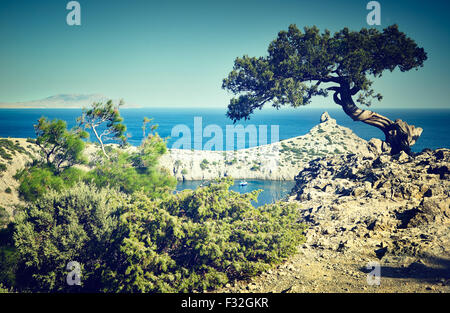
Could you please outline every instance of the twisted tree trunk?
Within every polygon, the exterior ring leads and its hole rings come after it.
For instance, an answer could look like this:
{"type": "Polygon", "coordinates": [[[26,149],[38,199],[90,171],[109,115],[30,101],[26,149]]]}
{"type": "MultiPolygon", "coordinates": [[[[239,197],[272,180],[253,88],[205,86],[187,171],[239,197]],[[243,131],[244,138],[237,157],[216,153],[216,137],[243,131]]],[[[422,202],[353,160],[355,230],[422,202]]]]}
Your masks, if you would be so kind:
{"type": "Polygon", "coordinates": [[[353,101],[351,95],[351,91],[340,88],[334,95],[334,99],[337,104],[341,105],[345,113],[355,121],[359,121],[376,127],[385,133],[385,141],[391,146],[391,154],[397,154],[404,150],[407,154],[411,154],[411,146],[415,144],[415,143],[422,133],[424,129],[410,125],[399,119],[393,121],[384,116],[369,110],[364,110],[357,107],[353,101]]]}

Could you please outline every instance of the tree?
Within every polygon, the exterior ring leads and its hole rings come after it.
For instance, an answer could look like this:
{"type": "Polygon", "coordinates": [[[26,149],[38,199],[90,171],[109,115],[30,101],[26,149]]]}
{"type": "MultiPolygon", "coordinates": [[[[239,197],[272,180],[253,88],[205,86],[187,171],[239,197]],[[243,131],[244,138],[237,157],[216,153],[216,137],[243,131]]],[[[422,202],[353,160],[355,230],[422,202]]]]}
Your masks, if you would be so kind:
{"type": "Polygon", "coordinates": [[[361,29],[358,33],[345,28],[332,36],[328,30],[320,34],[318,27],[305,27],[303,33],[294,25],[290,25],[288,31],[280,31],[277,38],[268,46],[268,56],[258,58],[245,56],[236,59],[233,69],[223,81],[222,87],[239,96],[230,100],[227,116],[235,122],[243,118],[248,119],[255,109],[261,109],[267,102],[277,109],[284,105],[296,107],[310,103],[312,96],[327,96],[329,92],[333,93],[334,102],[341,106],[345,113],[355,121],[360,121],[378,128],[385,134],[386,142],[390,144],[393,154],[403,151],[410,153],[410,148],[421,135],[422,130],[399,120],[393,121],[377,113],[359,108],[354,101],[354,96],[359,104],[370,106],[372,99],[382,100],[382,95],[372,90],[372,78],[381,77],[386,70],[393,71],[398,68],[402,72],[422,67],[427,55],[423,48],[419,48],[415,42],[399,30],[397,25],[389,26],[381,32],[375,29],[361,29]]]}
{"type": "MultiPolygon", "coordinates": [[[[144,117],[143,120],[142,131],[143,129],[143,142],[146,138],[146,132],[147,124],[148,124],[154,119],[152,118],[150,119],[146,117],[144,117]]],[[[156,125],[151,125],[150,130],[152,132],[157,129],[158,126],[156,125]]]]}
{"type": "Polygon", "coordinates": [[[44,117],[41,117],[36,125],[34,125],[36,136],[36,144],[41,149],[41,153],[47,165],[52,165],[58,172],[77,164],[81,164],[86,162],[83,152],[85,145],[83,139],[87,138],[88,134],[84,131],[78,128],[68,131],[67,126],[65,121],[55,119],[51,121],[44,117]]]}
{"type": "MultiPolygon", "coordinates": [[[[158,167],[158,160],[167,150],[165,141],[156,133],[150,134],[134,152],[130,152],[117,149],[112,150],[108,159],[98,163],[94,169],[88,173],[86,180],[91,181],[98,186],[109,186],[117,188],[122,192],[130,194],[136,191],[143,190],[150,197],[155,198],[163,196],[166,192],[171,191],[176,187],[176,179],[166,171],[158,167]]],[[[154,130],[155,126],[150,128],[154,130]]]]}
{"type": "Polygon", "coordinates": [[[119,141],[123,146],[126,142],[126,135],[125,137],[126,126],[122,123],[124,119],[120,116],[119,107],[125,103],[121,100],[117,106],[114,105],[112,100],[108,100],[106,103],[100,102],[93,103],[92,107],[88,109],[84,108],[82,116],[78,120],[80,127],[84,127],[92,130],[101,147],[103,153],[106,158],[110,158],[109,157],[105,150],[104,144],[104,140],[112,140],[119,141]]]}

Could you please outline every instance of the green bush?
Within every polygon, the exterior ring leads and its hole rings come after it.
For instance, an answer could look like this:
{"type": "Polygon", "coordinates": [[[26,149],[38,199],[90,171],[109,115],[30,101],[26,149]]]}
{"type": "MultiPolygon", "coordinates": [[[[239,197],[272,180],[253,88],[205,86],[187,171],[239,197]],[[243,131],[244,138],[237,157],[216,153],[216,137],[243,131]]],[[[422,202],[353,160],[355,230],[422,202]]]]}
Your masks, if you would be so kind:
{"type": "Polygon", "coordinates": [[[12,189],[9,187],[8,186],[5,190],[5,193],[11,194],[12,193],[12,189]]]}
{"type": "Polygon", "coordinates": [[[0,164],[0,173],[6,171],[7,167],[5,164],[1,163],[0,164]]]}
{"type": "Polygon", "coordinates": [[[17,252],[14,247],[4,246],[0,246],[0,288],[3,284],[4,288],[10,287],[7,290],[16,286],[16,278],[18,266],[19,261],[17,252]]]}
{"type": "Polygon", "coordinates": [[[39,165],[35,164],[29,168],[26,168],[20,171],[14,176],[20,183],[18,190],[20,197],[26,201],[35,201],[41,197],[47,192],[52,189],[59,191],[64,187],[73,186],[78,181],[83,178],[85,174],[82,170],[74,168],[67,168],[61,172],[55,171],[52,167],[44,165],[39,165]]]}
{"type": "Polygon", "coordinates": [[[200,168],[203,170],[207,169],[209,164],[208,160],[205,159],[204,158],[200,164],[200,168]]]}
{"type": "Polygon", "coordinates": [[[88,292],[176,292],[202,291],[224,285],[230,280],[256,275],[295,252],[298,245],[303,239],[304,226],[298,223],[298,209],[293,204],[281,203],[255,208],[251,205],[251,200],[256,200],[258,192],[245,194],[229,191],[232,181],[228,180],[192,191],[186,190],[176,195],[169,194],[163,199],[151,199],[141,191],[128,196],[109,189],[98,190],[94,187],[82,184],[60,192],[50,191],[16,218],[14,241],[19,261],[16,282],[19,290],[41,291],[88,292]],[[68,286],[65,281],[68,271],[66,267],[69,261],[80,262],[82,275],[81,286],[68,286]]]}
{"type": "Polygon", "coordinates": [[[121,250],[124,254],[122,271],[112,271],[110,285],[113,291],[132,292],[182,292],[201,291],[221,286],[232,279],[253,276],[269,268],[271,264],[278,263],[296,251],[297,246],[303,239],[303,226],[297,223],[299,210],[292,205],[280,203],[255,209],[250,202],[257,199],[258,192],[245,194],[229,191],[232,181],[227,180],[221,183],[199,188],[195,191],[187,190],[160,201],[152,201],[142,193],[133,195],[130,204],[120,218],[121,227],[127,229],[127,236],[122,239],[121,250]]]}
{"type": "MultiPolygon", "coordinates": [[[[8,225],[9,221],[9,215],[5,208],[1,207],[0,208],[0,229],[2,229],[6,226],[8,225]]],[[[1,246],[1,241],[0,244],[1,246]]]]}
{"type": "Polygon", "coordinates": [[[27,153],[24,148],[21,147],[19,143],[15,143],[12,141],[8,139],[0,139],[0,157],[1,157],[6,160],[12,160],[12,156],[17,152],[23,153],[27,153]]]}
{"type": "Polygon", "coordinates": [[[94,186],[78,184],[73,187],[59,192],[52,190],[45,194],[36,202],[32,204],[23,212],[19,213],[15,220],[14,242],[18,256],[19,263],[16,277],[17,287],[21,290],[50,292],[57,291],[98,291],[102,289],[102,271],[108,267],[107,262],[114,259],[114,255],[120,252],[114,242],[116,236],[120,238],[120,230],[118,226],[118,211],[122,204],[122,199],[116,191],[108,189],[98,189],[94,186]],[[82,286],[68,286],[66,282],[67,273],[66,266],[70,261],[76,261],[81,264],[82,286]]]}
{"type": "Polygon", "coordinates": [[[228,165],[233,165],[237,163],[237,159],[235,158],[230,161],[225,161],[225,164],[228,165]]]}
{"type": "Polygon", "coordinates": [[[182,169],[181,174],[184,175],[188,174],[188,171],[186,169],[182,169]]]}

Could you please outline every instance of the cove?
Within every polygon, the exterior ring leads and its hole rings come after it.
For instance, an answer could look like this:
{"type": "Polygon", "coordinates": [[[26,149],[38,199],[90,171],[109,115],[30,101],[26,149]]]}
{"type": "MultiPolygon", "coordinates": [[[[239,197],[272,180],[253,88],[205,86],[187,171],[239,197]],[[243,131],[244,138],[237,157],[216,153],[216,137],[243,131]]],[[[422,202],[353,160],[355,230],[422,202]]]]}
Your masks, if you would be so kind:
{"type": "MultiPolygon", "coordinates": [[[[262,189],[258,197],[258,203],[252,202],[252,203],[256,208],[265,204],[269,204],[282,199],[286,197],[290,192],[295,185],[295,181],[280,181],[258,180],[247,180],[248,185],[244,186],[240,186],[240,180],[235,180],[234,185],[229,189],[241,193],[246,193],[250,192],[254,190],[262,189]]],[[[187,189],[195,189],[201,185],[203,181],[181,181],[177,183],[176,191],[181,191],[187,189]]]]}

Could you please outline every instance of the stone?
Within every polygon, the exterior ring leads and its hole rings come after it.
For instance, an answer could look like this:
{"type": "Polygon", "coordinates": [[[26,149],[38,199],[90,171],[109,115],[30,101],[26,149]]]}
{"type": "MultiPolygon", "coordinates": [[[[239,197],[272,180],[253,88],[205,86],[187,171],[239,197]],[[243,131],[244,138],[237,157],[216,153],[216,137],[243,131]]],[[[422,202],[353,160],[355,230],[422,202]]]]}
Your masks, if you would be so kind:
{"type": "Polygon", "coordinates": [[[408,154],[403,151],[400,152],[400,153],[395,156],[395,159],[400,162],[405,162],[409,161],[410,158],[408,154]]]}
{"type": "Polygon", "coordinates": [[[329,112],[325,112],[321,115],[320,119],[320,123],[323,123],[329,120],[330,118],[329,114],[327,113],[329,112]]]}

